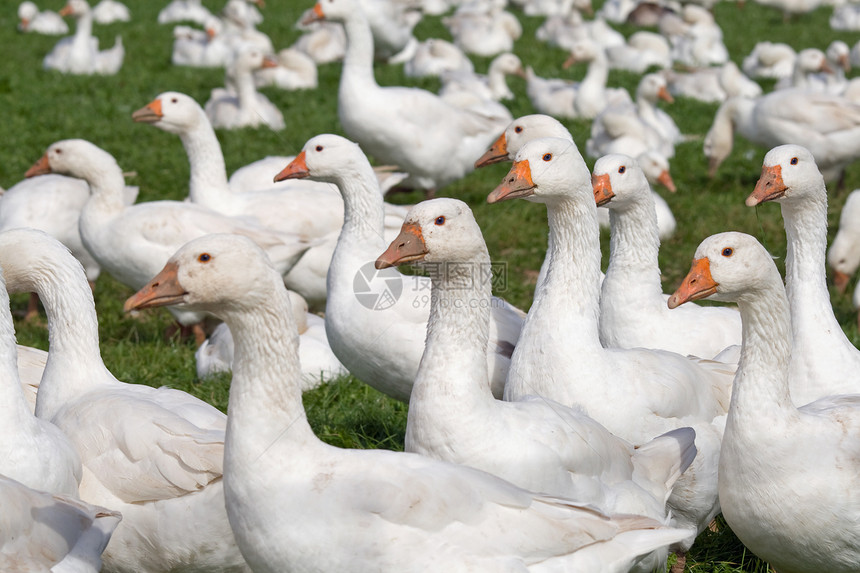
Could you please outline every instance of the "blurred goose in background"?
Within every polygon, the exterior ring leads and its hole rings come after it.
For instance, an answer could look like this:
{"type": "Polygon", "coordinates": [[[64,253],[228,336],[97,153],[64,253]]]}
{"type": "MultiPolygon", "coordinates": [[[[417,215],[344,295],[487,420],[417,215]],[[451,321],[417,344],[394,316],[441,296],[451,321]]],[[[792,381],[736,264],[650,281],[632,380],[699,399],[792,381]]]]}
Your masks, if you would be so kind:
{"type": "Polygon", "coordinates": [[[202,4],[201,0],[173,0],[158,13],[158,24],[188,21],[196,23],[202,26],[206,25],[207,20],[213,17],[212,13],[205,7],[202,4]]]}
{"type": "MultiPolygon", "coordinates": [[[[557,138],[543,138],[526,143],[517,154],[513,167],[500,185],[487,196],[490,203],[518,197],[546,204],[551,238],[545,279],[537,287],[534,300],[513,353],[510,371],[505,387],[505,398],[513,401],[534,393],[579,408],[618,436],[635,444],[642,444],[657,435],[686,425],[695,428],[698,456],[678,481],[668,502],[674,525],[701,532],[719,511],[717,492],[717,469],[721,437],[735,369],[732,365],[684,356],[661,350],[603,348],[599,340],[600,252],[597,212],[589,170],[573,142],[557,138]]],[[[682,553],[691,546],[692,538],[677,546],[682,553]]]]}
{"type": "Polygon", "coordinates": [[[650,67],[670,68],[672,64],[671,48],[668,41],[661,35],[647,31],[637,31],[623,44],[610,46],[605,48],[610,68],[626,70],[640,74],[644,74],[650,67]]]}
{"type": "Polygon", "coordinates": [[[106,25],[115,22],[127,22],[131,20],[130,10],[126,6],[116,0],[101,0],[97,5],[93,7],[93,19],[97,24],[106,25]]]}
{"type": "MultiPolygon", "coordinates": [[[[394,269],[378,274],[372,263],[388,242],[385,237],[382,198],[369,161],[358,145],[340,136],[325,134],[313,138],[306,143],[302,152],[278,175],[277,179],[308,177],[337,184],[344,199],[344,221],[328,274],[328,297],[326,303],[326,332],[333,351],[352,374],[383,392],[402,401],[408,401],[423,350],[429,311],[429,278],[402,275],[394,269]]],[[[490,345],[486,350],[493,392],[497,397],[501,395],[510,355],[518,336],[523,316],[522,312],[500,299],[493,299],[490,345]]]]}
{"type": "Polygon", "coordinates": [[[264,33],[256,29],[256,25],[262,22],[262,17],[254,5],[244,0],[228,0],[221,12],[221,20],[224,25],[224,33],[230,41],[235,50],[240,46],[252,45],[265,54],[271,54],[275,52],[271,39],[264,33]]]}
{"type": "Polygon", "coordinates": [[[798,399],[791,391],[795,355],[813,351],[792,341],[793,320],[781,278],[769,253],[751,236],[740,233],[723,233],[707,238],[698,246],[690,273],[669,301],[671,306],[715,294],[719,299],[737,301],[744,324],[744,339],[720,456],[719,489],[723,516],[745,546],[777,570],[813,573],[823,571],[855,572],[860,564],[860,550],[856,543],[860,518],[860,494],[856,487],[859,466],[856,437],[860,429],[860,394],[827,396],[797,409],[798,399]]]}
{"type": "Polygon", "coordinates": [[[253,72],[260,69],[278,67],[277,61],[267,56],[259,48],[249,45],[241,48],[234,54],[226,69],[226,88],[214,88],[204,107],[206,113],[212,123],[212,127],[230,129],[265,126],[272,130],[278,131],[285,128],[283,114],[267,97],[256,90],[253,72]]]}
{"type": "Polygon", "coordinates": [[[705,67],[713,65],[722,65],[729,60],[728,51],[723,41],[722,31],[711,12],[706,8],[693,4],[686,4],[681,11],[683,25],[681,34],[669,36],[672,47],[672,56],[673,60],[687,66],[696,67],[705,67]]]}
{"type": "Polygon", "coordinates": [[[860,104],[839,96],[794,89],[787,89],[768,93],[757,99],[739,98],[730,98],[718,109],[704,142],[704,152],[709,161],[709,175],[713,177],[720,165],[731,153],[735,130],[752,142],[768,147],[789,143],[802,142],[812,154],[826,181],[838,180],[844,168],[860,156],[860,104]]]}
{"type": "Polygon", "coordinates": [[[780,89],[799,88],[822,92],[826,91],[826,82],[821,80],[819,74],[833,74],[834,70],[830,65],[824,52],[817,48],[808,48],[798,52],[791,76],[778,81],[774,89],[780,89]]]}
{"type": "Polygon", "coordinates": [[[810,152],[800,145],[782,145],[769,151],[764,159],[761,177],[745,203],[752,207],[766,201],[777,201],[780,205],[787,235],[786,272],[785,288],[790,302],[792,347],[789,381],[794,405],[801,406],[823,397],[837,394],[860,393],[860,352],[847,338],[834,315],[826,280],[827,216],[827,194],[823,179],[810,152]]]}
{"type": "Polygon", "coordinates": [[[527,95],[531,104],[538,113],[555,117],[568,119],[577,117],[575,105],[579,83],[570,80],[558,78],[545,78],[537,75],[531,66],[527,66],[525,71],[526,87],[527,95]]]}
{"type": "Polygon", "coordinates": [[[359,0],[373,32],[374,48],[374,53],[377,59],[386,60],[390,63],[403,63],[412,57],[418,45],[418,41],[413,34],[413,29],[420,21],[423,13],[408,2],[389,0],[359,0]]]}
{"type": "Polygon", "coordinates": [[[624,105],[632,102],[629,94],[624,88],[607,88],[606,84],[609,73],[609,64],[604,50],[593,42],[585,40],[574,44],[570,51],[570,55],[563,65],[564,69],[575,63],[588,63],[588,68],[584,77],[577,86],[574,109],[578,118],[592,119],[607,107],[613,105],[624,105]]]}
{"type": "MultiPolygon", "coordinates": [[[[347,370],[338,360],[328,343],[325,326],[325,320],[321,317],[308,312],[308,304],[300,294],[288,290],[293,315],[299,333],[299,356],[302,372],[302,391],[310,390],[331,379],[348,374],[347,370]]],[[[235,348],[231,333],[226,323],[220,323],[195,353],[197,376],[202,379],[217,373],[231,371],[235,348]]]]}
{"type": "Polygon", "coordinates": [[[43,64],[44,69],[52,69],[65,73],[85,75],[97,74],[102,75],[115,75],[122,66],[125,53],[121,38],[117,36],[115,44],[111,49],[99,51],[99,40],[92,35],[93,16],[89,4],[84,0],[69,0],[65,7],[59,12],[63,16],[69,15],[76,19],[76,27],[75,34],[70,38],[62,38],[51,52],[44,57],[43,64]]]}
{"type": "Polygon", "coordinates": [[[0,264],[8,276],[6,285],[10,292],[37,291],[47,308],[50,352],[37,407],[38,416],[55,424],[68,436],[80,455],[84,470],[79,490],[82,500],[121,511],[123,519],[103,554],[105,570],[150,572],[176,570],[200,570],[220,572],[248,571],[234,541],[224,508],[222,472],[226,416],[214,407],[180,390],[120,382],[104,365],[99,350],[98,321],[91,292],[79,264],[60,243],[38,231],[19,229],[0,233],[0,264]]]}
{"type": "Polygon", "coordinates": [[[835,7],[829,21],[831,28],[835,30],[839,30],[856,31],[860,30],[860,5],[853,3],[847,3],[835,7]]]}
{"type": "Polygon", "coordinates": [[[53,11],[49,10],[40,11],[35,3],[27,0],[19,5],[17,14],[19,19],[18,30],[22,32],[29,32],[50,35],[64,35],[68,33],[69,29],[67,24],[59,14],[53,11]]]}
{"type": "Polygon", "coordinates": [[[374,78],[372,36],[368,22],[356,0],[333,0],[315,4],[314,17],[343,22],[348,39],[347,52],[342,71],[338,96],[338,117],[346,135],[360,144],[366,152],[381,162],[394,165],[411,176],[400,185],[409,188],[422,188],[431,191],[464,176],[471,171],[475,160],[492,140],[504,129],[507,121],[451,106],[436,95],[421,89],[397,86],[380,87],[374,78]]]}
{"type": "Polygon", "coordinates": [[[524,73],[521,61],[514,53],[504,53],[495,57],[490,63],[486,75],[476,74],[471,71],[458,70],[446,71],[440,74],[442,86],[438,94],[444,98],[459,92],[466,92],[485,100],[503,101],[513,99],[514,95],[508,86],[506,78],[509,75],[517,75],[522,77],[524,73]]]}
{"type": "Polygon", "coordinates": [[[783,21],[786,22],[792,18],[802,14],[806,14],[815,10],[822,4],[822,0],[754,0],[758,3],[766,6],[770,6],[779,10],[783,13],[783,21]]]}
{"type": "Polygon", "coordinates": [[[171,61],[174,65],[198,67],[225,67],[233,56],[234,51],[223,32],[223,26],[218,18],[214,16],[209,16],[204,23],[204,31],[192,27],[183,25],[175,27],[173,32],[174,40],[171,61]]]}
{"type": "MultiPolygon", "coordinates": [[[[274,264],[286,275],[310,245],[294,234],[279,233],[187,202],[157,201],[128,205],[124,204],[122,171],[111,154],[84,140],[74,139],[56,142],[50,146],[43,157],[27,172],[28,176],[55,172],[85,179],[90,187],[90,197],[81,211],[80,230],[83,243],[100,265],[119,281],[130,287],[147,282],[142,277],[152,273],[151,267],[163,265],[166,258],[165,252],[197,236],[214,232],[231,232],[249,235],[265,247],[274,264]]],[[[199,344],[204,339],[199,325],[203,316],[176,311],[174,315],[183,327],[192,327],[199,344]]]]}
{"type": "Polygon", "coordinates": [[[734,62],[729,61],[721,66],[704,68],[686,73],[669,70],[665,70],[661,73],[666,78],[668,91],[675,97],[687,97],[707,102],[722,102],[731,97],[744,97],[752,99],[758,97],[763,93],[760,85],[743,74],[734,62]]]}
{"type": "Polygon", "coordinates": [[[430,38],[420,43],[416,48],[415,52],[411,58],[404,62],[404,72],[407,77],[442,76],[445,72],[464,73],[474,73],[474,67],[467,55],[457,46],[445,40],[437,38],[430,38]]]}
{"type": "Polygon", "coordinates": [[[69,496],[52,494],[30,488],[6,476],[0,475],[0,503],[3,507],[0,524],[4,536],[0,542],[0,568],[6,571],[50,571],[54,573],[98,573],[102,567],[101,554],[121,519],[121,513],[86,503],[69,496]]]}
{"type": "Polygon", "coordinates": [[[584,20],[579,11],[573,10],[567,14],[548,17],[542,25],[535,32],[536,39],[546,43],[551,46],[555,46],[569,51],[575,42],[580,40],[589,39],[606,48],[625,45],[625,37],[608,25],[600,17],[593,20],[584,20]]]}
{"type": "Polygon", "coordinates": [[[226,507],[239,545],[255,571],[281,571],[287,568],[312,571],[348,570],[358,572],[413,569],[457,570],[466,565],[477,570],[566,568],[572,570],[628,571],[642,555],[685,537],[688,532],[669,529],[646,517],[611,517],[582,504],[529,492],[481,471],[412,454],[379,450],[338,449],[320,441],[312,431],[302,405],[296,331],[284,287],[262,251],[251,242],[235,236],[215,235],[190,242],[176,253],[163,273],[126,302],[126,309],[161,305],[169,298],[218,315],[231,327],[237,345],[228,420],[229,426],[224,458],[226,507]],[[303,515],[301,520],[278,519],[284,515],[303,515]],[[199,261],[204,252],[215,265],[199,261]],[[325,488],[315,477],[326,474],[325,488]],[[379,543],[380,539],[395,539],[398,543],[379,543]]]}
{"type": "Polygon", "coordinates": [[[278,66],[272,67],[264,67],[254,71],[254,82],[256,87],[274,86],[285,90],[314,89],[318,86],[317,67],[312,58],[300,50],[293,48],[288,48],[278,52],[275,57],[278,66]]]}
{"type": "MultiPolygon", "coordinates": [[[[858,225],[860,221],[860,190],[854,190],[848,196],[841,211],[838,230],[827,252],[827,261],[833,272],[833,278],[834,284],[840,293],[844,293],[852,277],[860,265],[860,229],[858,225]]],[[[858,291],[854,292],[856,301],[858,291]]],[[[855,303],[855,309],[859,306],[855,303]]]]}
{"type": "MultiPolygon", "coordinates": [[[[642,514],[664,522],[667,516],[665,505],[673,484],[695,456],[694,433],[689,427],[656,439],[639,450],[608,432],[605,428],[581,412],[535,395],[513,403],[496,400],[490,391],[486,361],[491,301],[491,280],[475,276],[474,269],[490,266],[490,259],[479,228],[466,204],[447,198],[422,202],[409,212],[400,235],[376,261],[376,268],[385,268],[404,260],[430,268],[440,265],[446,270],[432,273],[432,295],[426,345],[410,399],[404,450],[451,462],[467,465],[500,476],[523,488],[590,503],[609,513],[642,514]]],[[[637,570],[651,571],[666,559],[665,551],[638,565],[637,570]]]]}
{"type": "Polygon", "coordinates": [[[610,212],[611,234],[609,262],[601,288],[600,303],[600,340],[604,347],[629,348],[657,348],[681,354],[712,358],[729,346],[741,344],[741,325],[739,312],[730,308],[692,306],[670,311],[666,306],[658,260],[659,240],[652,192],[642,169],[636,160],[624,155],[608,155],[596,160],[592,175],[594,197],[598,207],[606,207],[610,212]]]}
{"type": "Polygon", "coordinates": [[[784,43],[776,43],[768,41],[763,41],[756,44],[750,54],[743,59],[742,68],[745,74],[752,78],[786,78],[791,76],[797,54],[793,48],[784,43]]]}
{"type": "Polygon", "coordinates": [[[318,64],[330,63],[343,60],[346,52],[346,36],[342,25],[338,23],[314,20],[312,15],[313,9],[305,10],[295,27],[305,32],[294,42],[293,47],[307,54],[318,64]]]}
{"type": "Polygon", "coordinates": [[[501,0],[479,4],[462,4],[453,15],[443,18],[443,23],[451,34],[455,44],[467,53],[485,57],[491,57],[504,52],[511,52],[515,41],[522,35],[522,26],[516,16],[504,10],[505,2],[501,0]]]}

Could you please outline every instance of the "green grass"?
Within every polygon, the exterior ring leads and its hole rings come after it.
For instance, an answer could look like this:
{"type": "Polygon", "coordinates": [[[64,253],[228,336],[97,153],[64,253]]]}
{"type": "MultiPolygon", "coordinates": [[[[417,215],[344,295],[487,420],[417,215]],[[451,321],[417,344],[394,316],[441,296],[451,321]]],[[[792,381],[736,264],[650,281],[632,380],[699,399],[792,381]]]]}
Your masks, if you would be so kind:
{"type": "MultiPolygon", "coordinates": [[[[128,181],[141,187],[140,200],[186,197],[189,167],[178,137],[130,121],[131,113],[167,89],[185,92],[203,103],[223,79],[223,71],[171,67],[169,60],[172,44],[171,27],[156,25],[156,13],[165,2],[127,1],[135,19],[130,23],[95,28],[104,48],[120,33],[128,50],[122,71],[114,77],[75,77],[42,71],[41,60],[56,42],[56,38],[16,34],[14,5],[8,3],[0,14],[0,42],[6,62],[0,69],[0,105],[4,111],[0,129],[0,186],[11,187],[54,140],[77,137],[88,139],[112,153],[124,169],[138,174],[128,181]]],[[[694,141],[680,145],[671,166],[679,193],[660,192],[669,202],[679,223],[675,236],[663,243],[660,260],[665,290],[671,292],[687,272],[694,249],[705,236],[727,230],[741,230],[757,236],[781,262],[785,254],[785,237],[778,206],[769,204],[751,210],[742,203],[758,179],[765,150],[740,139],[714,180],[708,179],[701,144],[717,106],[683,99],[665,109],[694,141]]],[[[226,411],[229,375],[202,382],[196,380],[192,344],[162,338],[170,319],[166,311],[146,312],[135,318],[122,314],[122,302],[133,292],[103,273],[95,288],[102,350],[107,366],[122,380],[182,388],[226,411]]],[[[545,251],[546,215],[543,208],[520,201],[489,207],[484,200],[506,172],[506,166],[496,166],[476,172],[438,193],[469,201],[483,230],[493,259],[507,263],[507,288],[500,294],[521,308],[528,308],[533,294],[534,280],[545,251]]],[[[348,376],[304,396],[311,423],[321,438],[337,446],[402,450],[407,408],[348,376]]],[[[342,133],[336,117],[336,89],[341,65],[333,64],[319,67],[319,90],[289,93],[267,88],[264,93],[283,111],[288,127],[282,133],[250,129],[219,133],[229,172],[264,155],[295,154],[307,139],[321,132],[342,133]]],[[[781,13],[750,3],[741,9],[733,2],[715,7],[732,57],[738,64],[758,40],[784,41],[798,49],[811,46],[824,47],[837,37],[853,45],[860,36],[829,29],[830,7],[784,24],[781,13]]],[[[688,558],[687,571],[747,573],[767,572],[767,567],[744,548],[722,521],[716,532],[703,532],[688,558]]],[[[519,15],[526,31],[514,50],[542,76],[580,78],[585,66],[561,70],[566,53],[535,42],[533,33],[542,20],[519,15]]],[[[286,47],[299,35],[292,25],[312,0],[269,0],[261,29],[270,35],[276,48],[286,47]]],[[[836,315],[855,344],[860,338],[849,298],[833,294],[836,315]]],[[[379,66],[376,73],[380,83],[439,87],[436,79],[412,81],[402,75],[402,68],[379,66]]],[[[47,348],[44,323],[26,324],[16,323],[20,343],[47,348]]],[[[510,80],[516,98],[509,106],[514,116],[532,113],[522,79],[510,80]]],[[[418,25],[417,36],[450,38],[438,18],[427,18],[418,25]]],[[[830,195],[831,240],[847,191],[830,195]]],[[[612,71],[609,83],[633,91],[639,78],[632,74],[612,71]]],[[[588,122],[566,122],[580,145],[590,132],[588,122]]],[[[860,186],[860,170],[854,165],[847,172],[847,190],[860,186]]],[[[20,316],[26,305],[26,296],[13,296],[13,310],[20,316]]],[[[398,202],[416,202],[422,197],[415,193],[394,198],[398,202]]],[[[485,72],[489,59],[475,58],[476,68],[485,72]]],[[[62,3],[57,0],[42,7],[58,9],[62,3]]],[[[604,235],[604,253],[608,253],[608,236],[604,235]]],[[[628,36],[634,29],[621,27],[628,36]]]]}

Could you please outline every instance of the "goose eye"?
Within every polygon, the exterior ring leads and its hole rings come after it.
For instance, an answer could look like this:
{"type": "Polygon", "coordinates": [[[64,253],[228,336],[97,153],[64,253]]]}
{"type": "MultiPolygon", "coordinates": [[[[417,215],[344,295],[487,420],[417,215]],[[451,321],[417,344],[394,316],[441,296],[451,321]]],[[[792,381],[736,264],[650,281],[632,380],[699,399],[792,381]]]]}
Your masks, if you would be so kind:
{"type": "Polygon", "coordinates": [[[198,261],[202,263],[206,263],[210,261],[211,259],[211,255],[207,253],[203,253],[198,256],[198,261]]]}
{"type": "Polygon", "coordinates": [[[178,102],[178,98],[173,98],[172,97],[171,102],[175,104],[176,103],[178,102]]]}
{"type": "Polygon", "coordinates": [[[324,149],[323,146],[319,145],[318,144],[315,148],[315,151],[320,152],[324,149]]]}
{"type": "Polygon", "coordinates": [[[618,169],[618,173],[621,174],[625,173],[626,169],[626,167],[624,166],[620,166],[618,169]]]}
{"type": "Polygon", "coordinates": [[[797,165],[798,161],[798,158],[796,157],[794,157],[790,160],[790,164],[793,165],[797,165]]]}
{"type": "Polygon", "coordinates": [[[62,149],[58,148],[56,149],[55,150],[55,151],[57,154],[61,154],[62,153],[62,149]]]}
{"type": "Polygon", "coordinates": [[[521,133],[523,130],[524,129],[520,126],[516,126],[514,130],[517,133],[521,133]]]}
{"type": "Polygon", "coordinates": [[[438,226],[444,225],[444,224],[446,220],[445,216],[440,216],[435,219],[435,224],[438,226]]]}
{"type": "Polygon", "coordinates": [[[543,155],[542,159],[546,162],[547,162],[551,161],[553,156],[552,155],[551,153],[547,153],[543,155]]]}
{"type": "Polygon", "coordinates": [[[725,257],[731,257],[733,254],[733,249],[729,247],[727,247],[722,250],[722,255],[725,257]]]}

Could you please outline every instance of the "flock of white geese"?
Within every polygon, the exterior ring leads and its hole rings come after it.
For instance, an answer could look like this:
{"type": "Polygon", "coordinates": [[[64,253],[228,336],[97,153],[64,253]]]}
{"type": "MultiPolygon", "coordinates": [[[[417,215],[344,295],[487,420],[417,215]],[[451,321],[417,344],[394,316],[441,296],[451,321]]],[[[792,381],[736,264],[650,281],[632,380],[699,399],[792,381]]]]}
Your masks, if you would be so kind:
{"type": "MultiPolygon", "coordinates": [[[[738,67],[729,61],[709,5],[630,4],[608,0],[593,21],[582,2],[519,1],[519,11],[547,16],[538,37],[569,49],[572,61],[589,61],[587,75],[578,83],[538,77],[510,53],[501,53],[486,76],[477,76],[466,52],[488,56],[509,51],[523,30],[504,2],[461,3],[445,19],[455,42],[415,40],[416,5],[429,14],[452,10],[447,0],[401,5],[392,0],[321,0],[304,15],[305,39],[275,55],[253,3],[231,0],[219,17],[194,0],[172,0],[158,22],[196,22],[175,28],[174,64],[225,66],[226,82],[204,106],[179,91],[163,92],[131,117],[180,137],[190,163],[189,200],[140,202],[111,154],[83,138],[54,141],[21,181],[0,197],[0,495],[0,570],[30,572],[531,571],[661,572],[674,551],[673,571],[684,571],[686,551],[720,511],[745,546],[781,573],[860,572],[860,353],[845,336],[831,307],[824,268],[829,261],[843,290],[860,264],[859,194],[848,197],[836,239],[827,253],[827,189],[860,154],[860,91],[838,71],[851,54],[847,47],[796,52],[769,44],[738,67]],[[684,135],[656,102],[686,93],[684,85],[721,105],[703,145],[713,173],[730,153],[734,131],[770,149],[746,205],[779,202],[788,244],[784,283],[770,255],[754,237],[734,231],[713,235],[698,245],[688,276],[670,297],[663,293],[658,264],[659,239],[673,233],[676,220],[651,184],[675,188],[667,167],[684,135]],[[228,414],[182,391],[121,382],[103,365],[92,286],[102,269],[134,290],[125,311],[164,306],[198,343],[198,374],[232,369],[228,414]],[[546,205],[549,246],[528,314],[492,294],[490,254],[471,209],[456,198],[435,198],[408,208],[384,201],[392,186],[437,190],[481,166],[512,161],[509,172],[487,196],[488,203],[520,199],[546,205]],[[315,88],[316,66],[342,58],[337,120],[345,135],[314,135],[296,156],[267,157],[228,176],[214,127],[285,126],[283,115],[256,87],[315,88]],[[313,434],[302,403],[302,391],[347,373],[410,405],[403,452],[332,448],[313,434]],[[48,318],[49,353],[16,345],[8,292],[38,294],[48,318]],[[442,93],[376,84],[374,54],[403,65],[410,75],[444,74],[442,93]],[[644,75],[635,95],[606,86],[609,68],[641,66],[702,66],[696,79],[671,71],[644,75]],[[536,114],[513,118],[501,101],[513,97],[504,74],[523,74],[536,114]],[[618,45],[609,22],[648,20],[661,30],[618,45]],[[592,118],[591,139],[576,142],[558,118],[592,118]],[[784,88],[764,95],[748,75],[787,77],[784,88]],[[601,272],[600,225],[611,227],[609,265],[601,272]],[[223,321],[207,339],[202,320],[208,315],[223,321]],[[697,306],[703,297],[737,303],[736,307],[697,306]],[[428,307],[397,293],[430,292],[428,307]],[[427,276],[403,275],[394,266],[423,267],[427,276]],[[581,152],[600,157],[590,171],[581,152]]],[[[70,0],[60,14],[76,18],[76,31],[44,58],[45,69],[78,74],[114,74],[123,66],[124,44],[100,52],[91,28],[110,7],[121,22],[131,15],[113,0],[93,11],[84,0],[70,0]]],[[[26,2],[19,8],[22,32],[65,33],[51,15],[26,2]]],[[[812,10],[818,3],[779,0],[786,15],[812,10]]]]}

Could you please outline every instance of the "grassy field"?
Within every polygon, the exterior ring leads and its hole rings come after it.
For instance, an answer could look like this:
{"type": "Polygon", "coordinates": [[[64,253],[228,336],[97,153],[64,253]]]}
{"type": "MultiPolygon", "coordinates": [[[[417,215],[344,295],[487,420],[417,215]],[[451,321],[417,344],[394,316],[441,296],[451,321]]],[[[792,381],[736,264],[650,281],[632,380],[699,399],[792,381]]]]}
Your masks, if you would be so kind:
{"type": "MultiPolygon", "coordinates": [[[[112,153],[125,170],[137,173],[128,183],[141,186],[140,200],[186,197],[189,167],[178,137],[131,121],[131,113],[165,90],[182,91],[205,103],[211,89],[223,84],[223,71],[173,67],[170,63],[173,28],[156,24],[156,13],[165,2],[128,1],[134,21],[95,28],[104,48],[112,44],[115,35],[121,35],[127,51],[123,69],[114,77],[75,77],[42,71],[41,60],[57,40],[52,37],[16,34],[14,6],[8,2],[0,15],[0,40],[7,63],[0,68],[0,100],[4,112],[0,128],[0,186],[11,187],[54,140],[86,138],[112,153]]],[[[705,236],[727,230],[740,230],[757,236],[781,262],[785,254],[785,238],[778,205],[768,204],[751,210],[742,203],[758,179],[765,150],[740,139],[714,180],[708,179],[701,144],[717,106],[682,99],[672,105],[662,105],[692,141],[679,146],[671,167],[678,194],[659,191],[669,202],[679,223],[675,236],[664,242],[660,256],[665,290],[671,293],[686,273],[695,247],[705,236]]],[[[145,312],[137,320],[123,314],[120,307],[132,291],[103,273],[95,290],[103,355],[108,366],[121,380],[183,388],[226,411],[229,376],[202,382],[195,378],[193,345],[161,337],[170,320],[167,312],[145,312]]],[[[545,250],[546,216],[543,208],[520,201],[489,207],[484,200],[506,172],[506,166],[483,169],[441,190],[440,195],[462,198],[473,207],[494,260],[507,263],[507,287],[500,295],[526,310],[533,296],[534,280],[545,250]]],[[[349,376],[304,396],[311,422],[321,438],[339,446],[402,449],[407,407],[386,397],[349,376]]],[[[281,132],[248,129],[219,133],[229,172],[264,155],[296,154],[308,137],[325,132],[341,133],[336,114],[336,88],[341,66],[334,64],[319,67],[320,89],[303,92],[264,91],[285,115],[287,129],[281,132]]],[[[784,41],[797,49],[813,46],[823,48],[836,37],[854,45],[860,34],[838,33],[829,28],[830,7],[791,22],[783,22],[782,13],[753,4],[722,3],[715,10],[733,59],[739,63],[758,40],[784,41]]],[[[689,572],[762,572],[768,570],[722,524],[718,531],[701,535],[688,560],[689,572]]],[[[519,15],[526,31],[514,50],[542,76],[580,78],[585,68],[560,69],[567,54],[534,41],[534,32],[542,20],[519,15]]],[[[269,0],[262,27],[278,48],[286,47],[299,35],[292,25],[312,0],[269,0]]],[[[856,345],[859,333],[848,296],[832,296],[837,317],[856,345]]],[[[20,343],[47,348],[45,324],[16,322],[20,343]]],[[[377,66],[379,83],[417,85],[436,90],[436,80],[417,82],[405,79],[401,67],[377,66]]],[[[514,116],[533,113],[522,79],[509,81],[517,99],[509,105],[514,116]]],[[[420,37],[450,37],[438,18],[425,18],[415,32],[420,37]]],[[[831,239],[847,192],[832,192],[830,206],[831,239]]],[[[639,78],[629,73],[612,72],[609,83],[634,90],[639,78]]],[[[567,123],[581,148],[590,129],[587,122],[567,123]]],[[[852,165],[847,174],[847,191],[860,185],[860,169],[852,165]]],[[[27,297],[13,296],[13,310],[22,315],[27,297]]],[[[396,196],[395,202],[416,202],[419,194],[396,196]]],[[[62,0],[41,3],[42,8],[60,9],[62,0]]],[[[488,59],[475,58],[477,69],[485,71],[488,59]]],[[[608,251],[608,233],[604,238],[604,264],[608,251]]],[[[213,8],[221,2],[206,2],[213,8]]]]}

